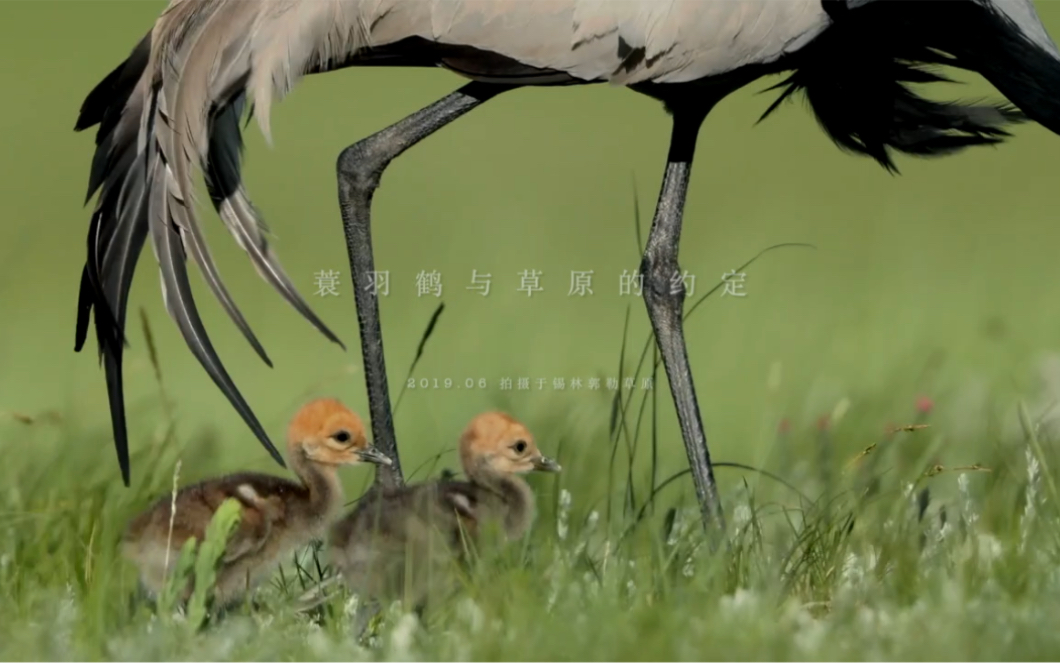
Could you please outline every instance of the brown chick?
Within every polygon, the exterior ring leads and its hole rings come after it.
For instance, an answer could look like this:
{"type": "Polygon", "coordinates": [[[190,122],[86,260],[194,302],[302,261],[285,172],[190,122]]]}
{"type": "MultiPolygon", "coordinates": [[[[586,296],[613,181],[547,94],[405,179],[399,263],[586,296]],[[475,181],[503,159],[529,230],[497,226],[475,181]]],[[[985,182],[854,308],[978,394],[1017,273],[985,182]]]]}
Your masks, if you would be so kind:
{"type": "Polygon", "coordinates": [[[467,481],[458,481],[447,478],[399,488],[369,490],[352,512],[331,526],[328,555],[351,589],[370,601],[403,597],[421,610],[432,592],[446,587],[432,582],[445,566],[463,558],[464,539],[477,540],[484,525],[500,524],[508,540],[520,538],[527,531],[534,514],[534,497],[529,485],[518,475],[533,471],[560,472],[560,465],[540,453],[531,434],[524,425],[502,412],[487,412],[474,418],[460,438],[460,457],[467,481]]]}
{"type": "MultiPolygon", "coordinates": [[[[157,597],[166,576],[167,550],[170,573],[179,557],[181,548],[190,537],[203,541],[206,528],[217,509],[228,498],[238,499],[242,508],[241,521],[231,535],[217,574],[213,600],[222,606],[230,604],[264,578],[285,555],[316,538],[321,538],[343,504],[343,489],[336,472],[339,466],[366,462],[389,465],[391,460],[368,442],[361,419],[336,399],[317,399],[303,406],[295,415],[288,429],[288,463],[300,482],[260,473],[237,473],[187,486],[176,493],[176,516],[171,519],[172,494],[163,497],[129,523],[122,544],[123,555],[139,567],[142,585],[151,594],[157,597]]],[[[190,581],[181,600],[187,601],[194,586],[190,581]]]]}

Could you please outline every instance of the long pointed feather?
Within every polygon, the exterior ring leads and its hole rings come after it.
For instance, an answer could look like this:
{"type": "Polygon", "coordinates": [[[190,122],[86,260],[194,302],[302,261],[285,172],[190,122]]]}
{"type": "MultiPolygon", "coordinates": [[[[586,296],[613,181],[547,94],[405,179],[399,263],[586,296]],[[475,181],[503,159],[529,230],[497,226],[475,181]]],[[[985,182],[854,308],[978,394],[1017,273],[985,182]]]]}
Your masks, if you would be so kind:
{"type": "MultiPolygon", "coordinates": [[[[115,250],[108,256],[115,265],[107,274],[112,275],[105,281],[104,290],[105,302],[114,307],[117,329],[123,331],[126,319],[128,296],[137,261],[147,237],[146,208],[145,201],[141,196],[131,215],[127,215],[120,234],[116,234],[115,250]]],[[[119,343],[104,352],[104,366],[115,446],[124,482],[128,487],[130,480],[130,465],[127,427],[124,406],[123,379],[123,359],[124,345],[119,343]]],[[[106,330],[100,320],[97,307],[97,335],[100,346],[104,347],[102,336],[106,330]]],[[[142,178],[143,167],[136,174],[142,178]]]]}
{"type": "MultiPolygon", "coordinates": [[[[115,308],[118,329],[123,330],[126,319],[128,296],[137,262],[147,237],[146,206],[141,198],[138,204],[134,221],[126,224],[113,259],[117,266],[111,271],[115,276],[105,284],[105,295],[115,308]]],[[[104,355],[104,365],[115,443],[124,482],[128,486],[130,478],[128,440],[124,409],[123,379],[122,370],[124,346],[120,344],[104,355]]]]}
{"type": "Polygon", "coordinates": [[[167,309],[180,330],[189,348],[214,382],[237,411],[264,447],[281,467],[286,467],[282,456],[274,445],[231,379],[211,343],[197,310],[188,279],[181,233],[170,220],[171,205],[165,159],[159,154],[153,169],[149,204],[152,238],[158,254],[163,294],[167,309]]]}
{"type": "Polygon", "coordinates": [[[104,358],[104,366],[106,378],[109,407],[114,435],[115,448],[124,485],[129,487],[131,472],[127,428],[124,405],[122,362],[122,354],[119,352],[114,354],[107,354],[104,358]]]}
{"type": "Polygon", "coordinates": [[[268,245],[265,233],[266,229],[260,215],[251,203],[241,182],[240,156],[243,146],[239,126],[239,121],[245,98],[241,93],[227,106],[215,115],[211,129],[208,158],[203,166],[209,193],[216,210],[239,245],[249,256],[258,274],[284,297],[286,301],[330,340],[336,343],[345,350],[345,346],[337,337],[316,315],[298,292],[268,245]]]}
{"type": "MultiPolygon", "coordinates": [[[[177,226],[183,231],[182,235],[193,258],[199,267],[208,285],[228,315],[240,330],[259,356],[271,368],[272,362],[231,297],[221,280],[200,228],[187,212],[186,202],[177,197],[171,197],[171,213],[177,226]]],[[[174,191],[171,185],[170,191],[174,191]]]]}
{"type": "Polygon", "coordinates": [[[137,261],[146,239],[147,223],[144,199],[145,160],[138,150],[137,134],[143,113],[144,99],[139,84],[149,56],[151,38],[147,35],[128,58],[94,89],[85,102],[75,128],[81,130],[99,124],[88,192],[89,199],[99,190],[99,198],[92,216],[87,239],[87,258],[82,273],[75,337],[75,351],[81,351],[87,339],[89,320],[94,319],[99,358],[105,372],[114,443],[123,482],[127,487],[130,483],[130,461],[123,393],[122,359],[126,342],[123,331],[129,290],[137,261]]]}
{"type": "Polygon", "coordinates": [[[76,326],[75,331],[75,352],[80,352],[87,338],[88,330],[94,299],[93,287],[88,275],[88,268],[87,265],[83,268],[78,298],[76,326]]]}
{"type": "MultiPolygon", "coordinates": [[[[147,237],[147,210],[144,193],[146,157],[142,155],[133,156],[133,145],[125,144],[126,155],[121,163],[130,158],[131,164],[120,171],[124,176],[119,193],[115,194],[111,183],[105,184],[98,218],[107,219],[112,228],[105,249],[98,253],[98,269],[101,279],[95,317],[97,338],[105,374],[115,447],[124,484],[128,486],[130,481],[130,463],[123,390],[123,354],[125,345],[121,342],[126,319],[128,297],[137,262],[147,237]]],[[[90,271],[86,264],[86,273],[90,271]]]]}
{"type": "MultiPolygon", "coordinates": [[[[123,332],[123,326],[117,321],[113,302],[106,297],[104,283],[107,271],[104,265],[107,251],[121,223],[122,195],[128,182],[127,177],[135,156],[126,146],[122,146],[122,155],[114,161],[116,170],[122,176],[103,184],[99,200],[92,216],[87,241],[87,259],[83,274],[82,290],[86,293],[91,293],[92,303],[88,304],[79,300],[79,317],[94,308],[101,363],[104,351],[120,352],[122,347],[127,345],[123,332]]],[[[85,339],[82,326],[88,323],[79,319],[74,351],[81,351],[85,339]]]]}

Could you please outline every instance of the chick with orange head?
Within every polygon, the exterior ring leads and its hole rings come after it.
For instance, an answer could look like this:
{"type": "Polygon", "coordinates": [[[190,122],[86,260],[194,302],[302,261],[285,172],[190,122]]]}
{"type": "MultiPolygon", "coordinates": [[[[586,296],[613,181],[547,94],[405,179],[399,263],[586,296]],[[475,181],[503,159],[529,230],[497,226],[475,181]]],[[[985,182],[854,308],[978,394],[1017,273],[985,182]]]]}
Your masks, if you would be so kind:
{"type": "Polygon", "coordinates": [[[432,591],[446,587],[435,582],[444,566],[462,560],[465,539],[477,540],[484,525],[499,524],[508,541],[519,538],[527,531],[534,515],[534,494],[521,475],[532,471],[560,472],[560,465],[542,454],[526,426],[503,412],[488,412],[474,417],[460,438],[460,459],[467,480],[443,479],[392,489],[373,489],[361,499],[355,509],[332,526],[329,541],[329,557],[351,589],[371,600],[404,598],[421,609],[432,591]]]}
{"type": "MultiPolygon", "coordinates": [[[[211,518],[226,499],[235,498],[241,505],[241,521],[231,535],[217,572],[214,599],[220,606],[232,603],[274,570],[281,558],[317,538],[322,538],[339,513],[343,500],[343,489],[337,473],[339,466],[367,463],[390,465],[391,460],[368,442],[361,418],[336,399],[317,399],[306,404],[296,413],[288,428],[288,463],[299,481],[258,473],[236,473],[187,486],[177,492],[163,497],[129,523],[122,542],[122,554],[139,568],[141,583],[150,594],[157,595],[178,557],[185,542],[192,537],[202,541],[211,518]]],[[[182,599],[186,600],[194,587],[190,581],[182,599]]]]}

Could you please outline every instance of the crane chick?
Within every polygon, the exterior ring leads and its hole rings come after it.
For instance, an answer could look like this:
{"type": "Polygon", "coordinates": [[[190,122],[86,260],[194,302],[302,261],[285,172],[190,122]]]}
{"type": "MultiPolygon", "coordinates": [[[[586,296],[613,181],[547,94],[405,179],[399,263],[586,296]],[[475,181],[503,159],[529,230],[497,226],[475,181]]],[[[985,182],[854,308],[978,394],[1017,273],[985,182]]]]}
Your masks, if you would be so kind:
{"type": "MultiPolygon", "coordinates": [[[[339,466],[366,462],[389,465],[391,460],[368,442],[361,419],[336,399],[318,399],[305,404],[295,415],[288,428],[288,461],[299,482],[261,473],[236,473],[184,487],[174,497],[166,495],[129,523],[122,544],[122,553],[139,568],[142,587],[156,597],[165,583],[167,561],[171,571],[185,542],[192,537],[202,541],[211,518],[226,498],[236,498],[242,506],[241,521],[231,535],[218,570],[213,600],[221,606],[230,605],[272,571],[280,558],[316,538],[322,538],[343,503],[343,489],[336,472],[339,466]],[[175,516],[170,508],[175,504],[175,516]]],[[[192,579],[184,590],[182,600],[187,601],[193,588],[192,579]]]]}
{"type": "Polygon", "coordinates": [[[542,455],[526,426],[502,412],[488,412],[473,418],[460,439],[460,459],[467,481],[459,481],[449,478],[398,488],[370,490],[352,512],[330,528],[329,556],[351,590],[373,603],[381,599],[404,598],[421,611],[431,593],[448,585],[433,583],[447,565],[463,558],[464,540],[479,541],[484,526],[499,525],[508,540],[519,538],[527,531],[534,514],[534,495],[529,486],[519,475],[532,471],[559,472],[562,468],[553,460],[542,455]]]}

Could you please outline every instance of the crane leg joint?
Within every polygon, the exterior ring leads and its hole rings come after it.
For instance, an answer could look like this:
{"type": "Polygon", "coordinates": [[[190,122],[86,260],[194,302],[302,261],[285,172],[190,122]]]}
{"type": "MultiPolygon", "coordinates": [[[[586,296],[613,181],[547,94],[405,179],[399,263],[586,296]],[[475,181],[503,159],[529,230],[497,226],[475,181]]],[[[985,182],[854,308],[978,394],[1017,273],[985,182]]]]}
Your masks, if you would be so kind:
{"type": "Polygon", "coordinates": [[[337,171],[340,179],[348,184],[353,190],[369,193],[378,188],[382,173],[392,159],[384,150],[378,149],[378,133],[347,147],[339,154],[337,165],[337,171]]]}
{"type": "Polygon", "coordinates": [[[649,246],[642,259],[640,270],[642,276],[643,294],[649,305],[658,302],[667,304],[664,310],[681,311],[686,294],[686,290],[677,261],[671,257],[660,255],[649,246]]]}

